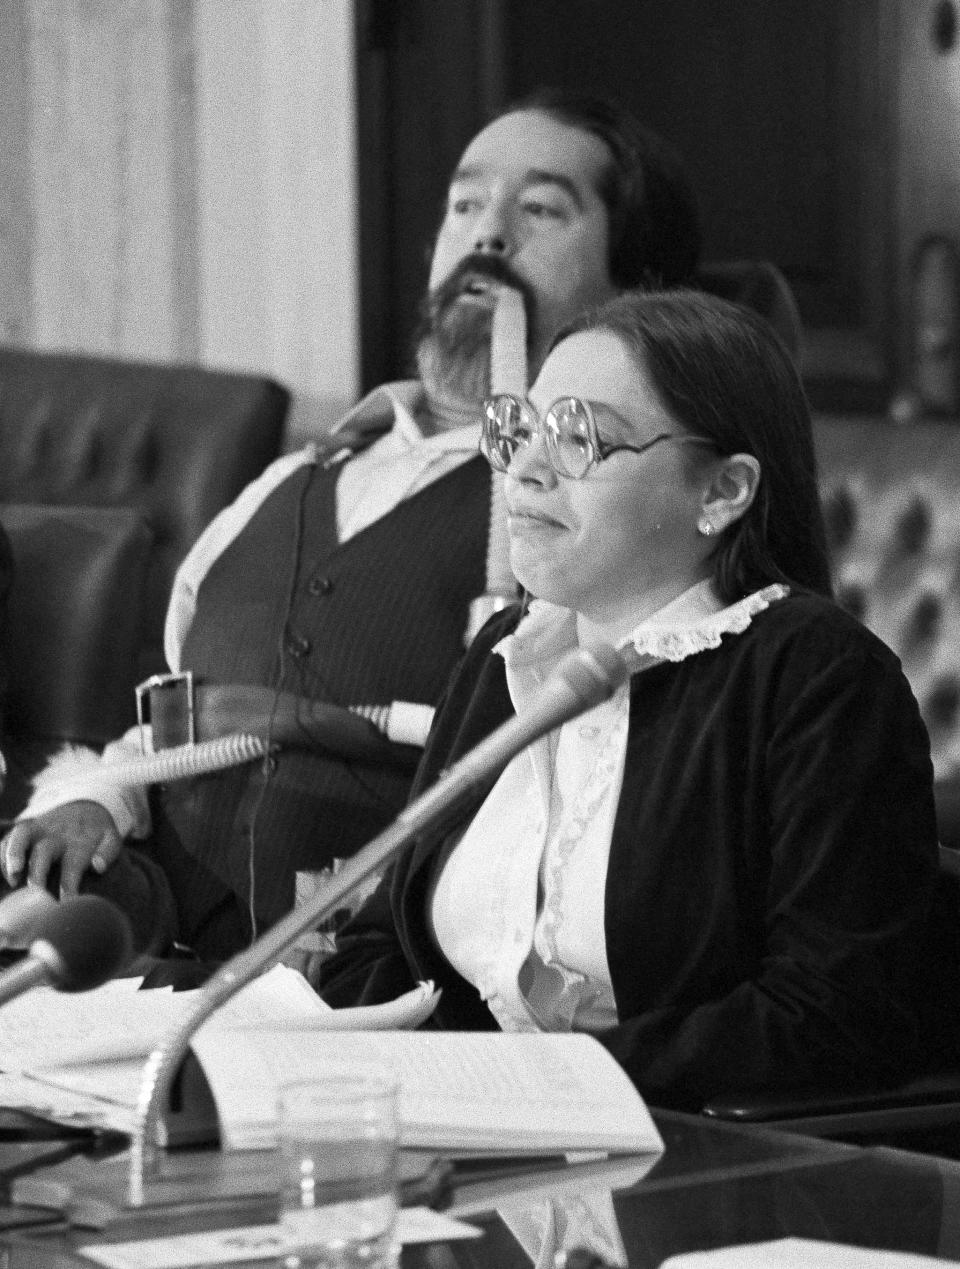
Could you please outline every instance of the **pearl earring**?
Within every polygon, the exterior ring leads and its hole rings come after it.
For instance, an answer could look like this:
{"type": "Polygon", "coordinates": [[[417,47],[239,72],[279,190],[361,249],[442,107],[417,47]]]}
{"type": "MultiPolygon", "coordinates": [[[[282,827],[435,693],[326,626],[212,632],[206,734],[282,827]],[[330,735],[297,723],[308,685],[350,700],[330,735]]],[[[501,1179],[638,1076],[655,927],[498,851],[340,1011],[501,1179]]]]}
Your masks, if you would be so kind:
{"type": "Polygon", "coordinates": [[[715,530],[713,524],[706,520],[702,520],[697,524],[698,531],[702,536],[707,537],[712,536],[715,530]]]}

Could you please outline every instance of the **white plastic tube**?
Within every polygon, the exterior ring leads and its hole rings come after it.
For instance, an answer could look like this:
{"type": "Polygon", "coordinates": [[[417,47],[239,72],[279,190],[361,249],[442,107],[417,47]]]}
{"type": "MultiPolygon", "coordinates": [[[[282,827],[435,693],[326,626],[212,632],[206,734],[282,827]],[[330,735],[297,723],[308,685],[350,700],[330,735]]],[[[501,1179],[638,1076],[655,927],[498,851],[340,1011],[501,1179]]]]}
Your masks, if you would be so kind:
{"type": "Polygon", "coordinates": [[[263,756],[266,747],[260,738],[242,733],[235,733],[226,736],[190,745],[177,746],[150,754],[139,755],[124,759],[104,762],[100,770],[103,775],[123,785],[146,785],[184,779],[240,765],[263,756]]]}
{"type": "MultiPolygon", "coordinates": [[[[105,761],[100,769],[103,775],[121,785],[148,785],[186,779],[255,761],[264,755],[266,746],[262,738],[246,733],[232,733],[226,736],[192,744],[187,744],[128,758],[105,761]]],[[[367,718],[393,742],[423,746],[433,717],[433,709],[429,706],[408,702],[395,701],[390,706],[350,706],[352,711],[367,718]]]]}

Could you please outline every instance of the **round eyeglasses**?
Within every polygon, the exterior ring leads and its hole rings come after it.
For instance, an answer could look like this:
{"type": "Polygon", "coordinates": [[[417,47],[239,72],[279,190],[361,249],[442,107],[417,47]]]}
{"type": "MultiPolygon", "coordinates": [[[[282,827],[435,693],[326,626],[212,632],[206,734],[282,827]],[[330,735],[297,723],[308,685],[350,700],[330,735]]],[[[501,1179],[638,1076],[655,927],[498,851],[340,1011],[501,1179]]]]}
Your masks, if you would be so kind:
{"type": "Polygon", "coordinates": [[[595,414],[599,410],[612,415],[628,426],[610,406],[574,397],[564,397],[553,402],[541,418],[530,402],[512,394],[498,394],[484,402],[480,450],[494,469],[506,473],[516,450],[528,445],[536,433],[543,438],[548,461],[558,475],[581,480],[593,466],[621,449],[640,454],[661,442],[715,446],[715,442],[706,437],[660,433],[641,445],[605,442],[599,436],[595,414]]]}

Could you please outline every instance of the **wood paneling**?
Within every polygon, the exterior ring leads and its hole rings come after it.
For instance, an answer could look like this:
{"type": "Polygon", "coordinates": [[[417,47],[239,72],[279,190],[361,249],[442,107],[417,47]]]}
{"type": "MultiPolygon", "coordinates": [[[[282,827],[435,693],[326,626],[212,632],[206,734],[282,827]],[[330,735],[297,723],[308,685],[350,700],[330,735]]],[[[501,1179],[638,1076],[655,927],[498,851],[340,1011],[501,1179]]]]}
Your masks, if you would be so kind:
{"type": "Polygon", "coordinates": [[[842,377],[865,382],[851,392],[877,406],[889,390],[888,304],[893,264],[888,248],[893,217],[889,198],[882,197],[890,182],[891,98],[896,47],[885,30],[891,0],[693,0],[671,0],[670,5],[638,4],[625,0],[564,0],[565,23],[550,22],[558,6],[551,0],[522,0],[509,9],[507,53],[514,92],[540,82],[562,82],[616,95],[639,116],[675,143],[687,160],[702,205],[705,259],[767,258],[778,265],[791,284],[808,332],[804,363],[812,389],[842,377]]]}
{"type": "Polygon", "coordinates": [[[361,82],[372,90],[361,103],[364,240],[364,331],[373,334],[363,369],[366,378],[400,372],[406,352],[395,332],[408,332],[426,277],[424,259],[448,172],[489,109],[545,83],[616,96],[675,143],[686,156],[702,202],[707,259],[769,258],[785,272],[799,300],[806,327],[805,372],[818,405],[881,410],[898,381],[897,316],[903,286],[899,261],[916,208],[896,212],[893,192],[905,179],[927,197],[900,157],[909,151],[927,172],[933,157],[943,170],[935,198],[955,212],[958,192],[946,189],[946,165],[956,179],[958,102],[922,97],[912,108],[915,130],[925,138],[900,137],[900,115],[909,90],[901,81],[905,31],[928,22],[933,4],[889,0],[671,0],[668,5],[626,0],[467,0],[452,7],[443,0],[363,0],[369,33],[359,52],[361,82]],[[929,108],[940,122],[926,131],[929,108]]]}
{"type": "Polygon", "coordinates": [[[366,387],[409,372],[419,303],[427,283],[429,255],[453,167],[466,143],[500,102],[505,91],[500,0],[359,0],[357,54],[359,121],[363,382],[366,387]]]}

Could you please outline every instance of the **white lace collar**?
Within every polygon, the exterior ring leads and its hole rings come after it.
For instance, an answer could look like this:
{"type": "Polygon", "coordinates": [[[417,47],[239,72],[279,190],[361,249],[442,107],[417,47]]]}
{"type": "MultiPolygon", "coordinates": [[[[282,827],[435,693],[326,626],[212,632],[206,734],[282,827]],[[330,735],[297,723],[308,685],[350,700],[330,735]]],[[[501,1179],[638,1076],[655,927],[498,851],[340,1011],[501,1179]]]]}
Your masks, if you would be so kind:
{"type": "MultiPolygon", "coordinates": [[[[789,594],[788,586],[773,584],[725,607],[708,579],[695,584],[652,616],[641,622],[619,646],[632,646],[640,656],[677,662],[703,651],[719,647],[723,635],[743,633],[755,615],[789,594]]],[[[501,640],[493,650],[501,654],[509,668],[536,667],[544,668],[577,644],[576,614],[571,610],[545,601],[534,600],[514,633],[501,640]]]]}

